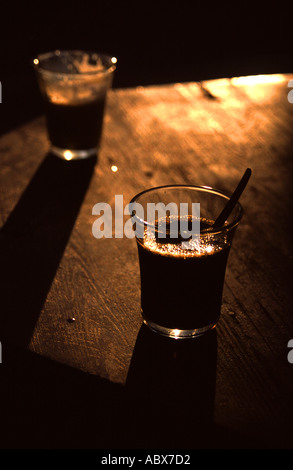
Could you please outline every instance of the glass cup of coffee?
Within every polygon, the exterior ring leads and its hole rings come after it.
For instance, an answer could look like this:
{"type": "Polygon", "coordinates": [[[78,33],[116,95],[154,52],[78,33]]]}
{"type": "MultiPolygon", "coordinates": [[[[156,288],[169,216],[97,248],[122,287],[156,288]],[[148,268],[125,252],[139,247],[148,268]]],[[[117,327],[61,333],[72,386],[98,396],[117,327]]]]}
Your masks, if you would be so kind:
{"type": "Polygon", "coordinates": [[[33,60],[33,65],[36,72],[39,87],[43,98],[49,138],[51,145],[51,152],[66,160],[86,158],[97,153],[99,149],[101,140],[104,114],[107,93],[112,85],[113,75],[116,68],[117,58],[93,52],[74,50],[57,50],[53,52],[41,54],[33,60]]]}
{"type": "Polygon", "coordinates": [[[196,337],[215,327],[220,317],[224,281],[227,262],[234,234],[243,214],[242,206],[238,202],[222,227],[214,229],[213,224],[230,197],[218,190],[208,187],[180,185],[169,185],[149,189],[140,193],[133,198],[129,207],[135,232],[139,258],[141,285],[141,310],[144,323],[151,329],[163,335],[177,339],[196,337]]]}

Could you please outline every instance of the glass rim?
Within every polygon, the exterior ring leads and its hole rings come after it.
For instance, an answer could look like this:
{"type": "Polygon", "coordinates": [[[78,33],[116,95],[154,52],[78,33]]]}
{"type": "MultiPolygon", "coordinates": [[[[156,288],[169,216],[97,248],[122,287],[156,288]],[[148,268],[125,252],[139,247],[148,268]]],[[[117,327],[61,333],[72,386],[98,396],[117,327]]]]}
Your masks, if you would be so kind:
{"type": "Polygon", "coordinates": [[[93,50],[71,49],[55,49],[57,50],[41,53],[32,59],[32,64],[35,70],[43,74],[51,76],[60,76],[69,77],[73,79],[80,79],[87,76],[93,76],[110,74],[116,70],[117,58],[108,54],[104,53],[100,53],[93,50]],[[48,70],[41,65],[40,61],[45,60],[51,57],[60,55],[60,54],[65,52],[70,53],[83,52],[81,53],[95,54],[102,59],[109,62],[109,65],[101,70],[94,71],[90,71],[79,73],[72,73],[57,71],[48,70]]]}
{"type": "MultiPolygon", "coordinates": [[[[228,201],[232,197],[228,195],[223,191],[209,186],[201,185],[175,184],[171,184],[167,185],[158,186],[146,189],[137,194],[131,199],[130,204],[131,204],[139,201],[136,200],[145,194],[159,190],[166,189],[177,189],[182,188],[200,191],[201,192],[206,192],[223,197],[228,201]]],[[[234,221],[227,224],[219,228],[214,229],[208,228],[203,230],[201,233],[210,233],[214,234],[221,233],[223,229],[228,230],[232,229],[238,225],[244,213],[243,207],[238,200],[235,207],[239,207],[239,213],[234,221]]],[[[150,224],[145,220],[143,220],[135,215],[130,214],[141,224],[149,226],[154,226],[150,224]]]]}

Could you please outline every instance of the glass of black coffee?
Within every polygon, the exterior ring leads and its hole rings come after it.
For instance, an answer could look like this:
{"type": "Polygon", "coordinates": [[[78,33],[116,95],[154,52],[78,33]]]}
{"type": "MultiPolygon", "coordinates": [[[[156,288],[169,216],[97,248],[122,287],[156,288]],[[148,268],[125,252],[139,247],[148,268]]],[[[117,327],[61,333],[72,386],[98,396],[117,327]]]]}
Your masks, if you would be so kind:
{"type": "Polygon", "coordinates": [[[86,158],[97,153],[99,149],[101,140],[106,99],[108,90],[112,87],[113,74],[116,68],[117,58],[93,52],[74,50],[55,51],[41,54],[32,61],[36,72],[39,86],[44,102],[44,108],[46,116],[49,139],[51,143],[51,152],[66,160],[86,158]]]}
{"type": "Polygon", "coordinates": [[[177,185],[169,185],[146,190],[134,197],[129,207],[134,226],[139,258],[141,283],[141,309],[144,322],[151,329],[163,335],[178,339],[196,337],[215,327],[220,317],[223,288],[228,257],[234,234],[243,214],[242,206],[238,202],[222,228],[213,229],[213,224],[229,199],[229,196],[218,190],[208,187],[177,185]]]}

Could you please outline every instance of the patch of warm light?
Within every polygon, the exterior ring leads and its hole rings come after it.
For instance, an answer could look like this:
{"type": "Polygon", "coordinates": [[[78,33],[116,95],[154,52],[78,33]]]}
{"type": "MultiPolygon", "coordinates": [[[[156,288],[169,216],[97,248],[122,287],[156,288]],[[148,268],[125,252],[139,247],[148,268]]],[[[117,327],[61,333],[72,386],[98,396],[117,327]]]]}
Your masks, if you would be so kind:
{"type": "Polygon", "coordinates": [[[283,82],[287,80],[283,74],[270,74],[266,75],[260,74],[259,75],[243,76],[238,77],[234,77],[231,79],[231,83],[236,86],[247,85],[269,84],[271,84],[283,82]]]}
{"type": "Polygon", "coordinates": [[[174,329],[172,332],[172,337],[173,335],[175,339],[179,337],[181,330],[177,329],[174,329]]]}
{"type": "Polygon", "coordinates": [[[73,156],[73,153],[69,150],[65,150],[64,154],[64,158],[69,161],[72,160],[73,156]]]}
{"type": "Polygon", "coordinates": [[[258,75],[238,77],[233,77],[231,80],[231,84],[237,87],[244,87],[241,88],[250,99],[259,102],[267,102],[272,100],[274,96],[279,96],[279,90],[277,85],[281,85],[289,80],[282,74],[269,74],[267,75],[258,75]]]}
{"type": "Polygon", "coordinates": [[[213,115],[206,112],[204,108],[199,105],[195,106],[192,100],[183,107],[177,102],[172,102],[171,100],[167,102],[160,101],[153,104],[148,109],[148,113],[141,115],[141,119],[136,123],[142,133],[147,126],[153,126],[155,122],[159,121],[165,127],[171,128],[178,132],[193,131],[196,123],[196,128],[198,133],[222,132],[223,130],[222,125],[213,115]]]}
{"type": "Polygon", "coordinates": [[[118,167],[116,165],[112,165],[111,168],[112,172],[114,172],[114,173],[118,171],[118,167]]]}
{"type": "Polygon", "coordinates": [[[36,66],[37,65],[39,64],[39,60],[37,58],[33,60],[33,62],[36,66]]]}
{"type": "Polygon", "coordinates": [[[112,63],[115,64],[117,63],[117,58],[116,57],[112,57],[111,60],[112,63]]]}

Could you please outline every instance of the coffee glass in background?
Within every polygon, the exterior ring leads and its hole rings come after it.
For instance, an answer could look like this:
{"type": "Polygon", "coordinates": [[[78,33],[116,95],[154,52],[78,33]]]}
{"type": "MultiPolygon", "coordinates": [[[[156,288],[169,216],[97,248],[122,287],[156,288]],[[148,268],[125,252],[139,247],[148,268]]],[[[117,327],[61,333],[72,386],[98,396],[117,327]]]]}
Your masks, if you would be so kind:
{"type": "Polygon", "coordinates": [[[223,290],[227,261],[234,234],[243,214],[242,206],[237,203],[224,226],[213,230],[212,225],[228,201],[230,197],[218,190],[208,187],[177,185],[169,185],[146,190],[140,193],[132,199],[130,207],[132,219],[135,229],[140,268],[141,288],[141,310],[144,323],[151,329],[163,335],[174,338],[190,338],[198,336],[215,327],[220,317],[223,290]],[[188,233],[182,234],[180,230],[180,209],[177,216],[166,212],[166,235],[164,239],[158,232],[158,220],[150,220],[147,215],[149,203],[156,204],[163,203],[167,208],[169,203],[174,203],[179,208],[181,203],[188,203],[188,227],[192,226],[192,203],[200,203],[200,230],[199,237],[187,239],[188,233]],[[179,229],[176,237],[171,230],[170,220],[176,216],[179,229]],[[137,202],[143,210],[134,209],[137,202]]]}
{"type": "Polygon", "coordinates": [[[36,72],[39,87],[43,98],[49,139],[51,143],[51,152],[66,160],[86,158],[97,153],[100,147],[107,94],[112,85],[113,75],[116,68],[117,58],[106,55],[88,51],[72,50],[58,50],[38,55],[33,61],[33,65],[36,72]]]}

